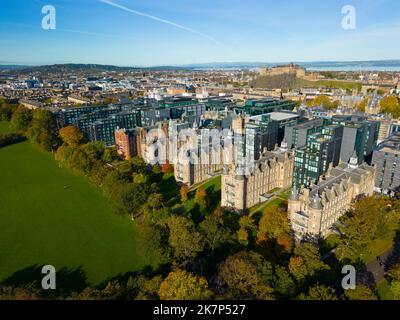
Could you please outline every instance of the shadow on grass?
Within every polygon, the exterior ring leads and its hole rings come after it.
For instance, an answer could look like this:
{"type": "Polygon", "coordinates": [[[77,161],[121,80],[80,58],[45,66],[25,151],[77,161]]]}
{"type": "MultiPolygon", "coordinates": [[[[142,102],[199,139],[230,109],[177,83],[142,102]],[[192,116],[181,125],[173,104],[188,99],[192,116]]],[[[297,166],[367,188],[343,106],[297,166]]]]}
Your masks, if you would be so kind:
{"type": "MultiPolygon", "coordinates": [[[[88,285],[86,273],[81,266],[75,269],[63,268],[56,271],[56,289],[46,291],[46,295],[50,297],[55,296],[65,296],[70,294],[73,292],[79,292],[85,289],[88,285]]],[[[1,285],[13,287],[23,287],[33,283],[35,283],[38,289],[41,289],[41,280],[47,275],[42,273],[42,266],[38,265],[34,265],[18,271],[1,283],[1,285]]]]}

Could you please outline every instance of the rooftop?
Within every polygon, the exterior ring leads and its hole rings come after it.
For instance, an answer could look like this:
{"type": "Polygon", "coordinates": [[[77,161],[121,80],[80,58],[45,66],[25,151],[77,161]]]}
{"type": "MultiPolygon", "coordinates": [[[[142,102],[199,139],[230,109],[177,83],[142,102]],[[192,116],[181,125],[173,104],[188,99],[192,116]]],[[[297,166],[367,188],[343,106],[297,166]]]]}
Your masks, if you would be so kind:
{"type": "Polygon", "coordinates": [[[291,113],[277,112],[271,112],[273,113],[269,113],[255,116],[250,117],[250,120],[261,121],[263,116],[270,116],[270,119],[276,121],[281,121],[299,118],[299,115],[291,113]]]}

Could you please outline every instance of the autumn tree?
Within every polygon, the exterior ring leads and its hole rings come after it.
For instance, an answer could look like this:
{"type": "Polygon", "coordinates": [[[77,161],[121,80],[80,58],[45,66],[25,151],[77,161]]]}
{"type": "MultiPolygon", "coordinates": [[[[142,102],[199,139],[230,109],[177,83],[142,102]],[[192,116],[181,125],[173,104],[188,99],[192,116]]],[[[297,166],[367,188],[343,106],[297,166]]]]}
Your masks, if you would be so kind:
{"type": "Polygon", "coordinates": [[[368,104],[368,99],[363,99],[361,102],[356,105],[356,109],[360,112],[366,113],[364,112],[366,112],[366,108],[368,104]]]}
{"type": "Polygon", "coordinates": [[[272,239],[276,239],[283,234],[289,234],[291,229],[289,220],[287,212],[280,207],[276,206],[272,206],[265,209],[259,223],[257,235],[257,241],[260,242],[272,239]]]}
{"type": "Polygon", "coordinates": [[[74,126],[71,125],[60,129],[59,133],[62,140],[66,145],[76,148],[77,147],[82,143],[84,138],[84,134],[83,131],[74,126]]]}
{"type": "Polygon", "coordinates": [[[199,205],[199,206],[203,211],[207,206],[207,193],[203,186],[201,186],[197,188],[194,199],[195,204],[199,205]]]}
{"type": "Polygon", "coordinates": [[[392,95],[391,96],[387,96],[381,99],[380,104],[380,112],[382,113],[391,114],[393,118],[399,118],[400,116],[400,105],[399,100],[396,96],[392,95]]]}
{"type": "Polygon", "coordinates": [[[187,218],[182,216],[178,216],[174,215],[167,220],[167,224],[169,228],[169,245],[173,248],[175,257],[178,261],[183,262],[193,259],[203,250],[204,246],[204,240],[201,234],[195,230],[195,227],[193,221],[187,218]]]}
{"type": "Polygon", "coordinates": [[[181,269],[177,269],[169,274],[164,280],[161,284],[158,293],[161,300],[208,300],[212,298],[213,294],[211,290],[209,289],[207,281],[204,277],[200,277],[181,269]]]}
{"type": "Polygon", "coordinates": [[[180,192],[181,198],[182,203],[186,203],[186,202],[188,199],[188,187],[185,185],[184,185],[180,188],[180,192]]]}
{"type": "Polygon", "coordinates": [[[227,299],[250,299],[269,300],[273,298],[273,291],[271,287],[272,277],[272,265],[263,258],[260,254],[253,252],[245,252],[243,251],[227,258],[220,266],[218,270],[217,283],[220,294],[227,299]]]}
{"type": "Polygon", "coordinates": [[[319,106],[329,110],[334,108],[334,106],[329,97],[325,95],[318,95],[313,101],[313,106],[319,106]]]}
{"type": "Polygon", "coordinates": [[[166,174],[173,173],[174,171],[174,166],[172,164],[166,163],[167,164],[162,164],[161,167],[163,173],[166,174]]]}

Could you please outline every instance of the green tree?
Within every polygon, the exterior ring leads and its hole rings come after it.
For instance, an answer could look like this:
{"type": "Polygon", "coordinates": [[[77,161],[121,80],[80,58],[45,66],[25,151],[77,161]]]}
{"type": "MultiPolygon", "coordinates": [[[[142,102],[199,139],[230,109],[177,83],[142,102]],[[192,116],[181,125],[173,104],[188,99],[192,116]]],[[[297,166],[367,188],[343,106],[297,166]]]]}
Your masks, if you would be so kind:
{"type": "Polygon", "coordinates": [[[70,160],[74,151],[74,149],[73,148],[66,145],[61,145],[57,150],[55,154],[55,159],[57,160],[60,167],[66,167],[66,168],[70,166],[70,160]]]}
{"type": "Polygon", "coordinates": [[[310,243],[303,243],[296,246],[293,257],[291,257],[289,264],[289,269],[291,273],[298,283],[304,282],[307,278],[311,278],[321,273],[330,269],[328,265],[321,261],[320,253],[317,247],[310,243]]]}
{"type": "Polygon", "coordinates": [[[35,143],[39,144],[42,148],[48,151],[56,151],[60,143],[59,134],[56,121],[54,115],[50,111],[41,109],[34,110],[31,124],[27,132],[29,139],[35,143]]]}
{"type": "Polygon", "coordinates": [[[172,251],[168,244],[168,231],[166,226],[155,224],[150,221],[146,219],[138,219],[138,230],[141,230],[138,234],[138,244],[139,251],[142,255],[151,259],[155,263],[160,265],[169,263],[171,259],[172,255],[172,251]]]}
{"type": "Polygon", "coordinates": [[[350,300],[378,300],[377,297],[372,290],[368,287],[364,285],[357,285],[355,289],[353,290],[346,290],[345,293],[345,297],[350,300]]]}
{"type": "Polygon", "coordinates": [[[223,215],[219,214],[219,210],[215,210],[215,212],[211,215],[206,216],[205,220],[201,222],[200,227],[200,231],[203,235],[207,248],[211,251],[213,251],[219,247],[227,243],[231,240],[230,231],[225,225],[224,222],[223,215]]]}
{"type": "Polygon", "coordinates": [[[158,298],[158,292],[162,283],[163,279],[161,275],[158,275],[150,279],[146,279],[142,276],[140,277],[139,284],[139,291],[136,297],[136,300],[157,300],[158,298]]]}
{"type": "Polygon", "coordinates": [[[293,279],[289,273],[285,268],[281,266],[277,266],[275,270],[275,274],[273,280],[273,287],[277,294],[281,298],[288,298],[293,297],[296,291],[296,285],[293,279]]]}
{"type": "Polygon", "coordinates": [[[12,116],[11,121],[11,126],[14,130],[19,131],[25,133],[29,128],[31,124],[33,116],[32,111],[22,106],[19,106],[15,111],[12,116]]]}
{"type": "Polygon", "coordinates": [[[239,224],[240,228],[237,233],[238,240],[241,245],[247,246],[251,243],[252,243],[255,237],[257,232],[257,228],[252,217],[247,215],[243,216],[239,219],[239,224]]]}
{"type": "Polygon", "coordinates": [[[339,260],[347,260],[351,262],[355,262],[360,259],[360,255],[368,248],[372,241],[388,233],[386,224],[388,220],[387,217],[389,208],[387,205],[386,200],[373,197],[367,197],[355,203],[350,213],[346,215],[341,219],[341,223],[339,227],[342,235],[335,253],[339,260]]]}
{"type": "Polygon", "coordinates": [[[195,230],[194,223],[189,219],[185,217],[173,215],[167,220],[167,224],[169,228],[169,245],[173,248],[175,256],[177,260],[182,262],[190,260],[195,258],[197,254],[203,251],[204,247],[204,240],[201,234],[195,230]]]}
{"type": "Polygon", "coordinates": [[[147,173],[148,169],[148,167],[143,158],[139,157],[133,157],[131,160],[132,169],[134,173],[139,173],[143,174],[147,173]]]}
{"type": "Polygon", "coordinates": [[[10,121],[12,117],[13,113],[16,109],[16,107],[17,106],[8,104],[6,101],[2,100],[0,100],[0,121],[10,121]]]}
{"type": "Polygon", "coordinates": [[[118,183],[113,186],[113,191],[110,193],[108,195],[110,199],[111,205],[116,213],[118,214],[131,216],[132,219],[139,217],[141,214],[141,209],[147,199],[148,195],[148,186],[144,185],[140,185],[133,183],[118,183]]]}
{"type": "Polygon", "coordinates": [[[395,300],[400,300],[400,263],[398,263],[390,268],[387,274],[386,273],[386,278],[389,282],[390,288],[393,294],[395,300]]]}
{"type": "Polygon", "coordinates": [[[271,287],[272,277],[272,265],[264,259],[260,254],[252,252],[245,252],[243,251],[227,258],[219,267],[217,279],[218,289],[222,296],[227,299],[250,299],[269,300],[273,298],[273,291],[271,287]]]}
{"type": "Polygon", "coordinates": [[[317,300],[321,301],[328,300],[338,300],[335,290],[333,288],[323,285],[317,284],[315,285],[309,289],[308,295],[302,294],[300,295],[299,299],[302,300],[317,300]]]}
{"type": "Polygon", "coordinates": [[[161,300],[208,300],[212,298],[213,294],[211,290],[209,289],[208,284],[205,278],[197,276],[184,270],[179,269],[170,273],[164,280],[161,284],[158,292],[161,300]]]}
{"type": "Polygon", "coordinates": [[[94,185],[99,187],[103,187],[104,181],[107,175],[110,171],[110,168],[105,165],[100,161],[96,161],[92,167],[92,168],[89,175],[90,182],[94,185]]]}

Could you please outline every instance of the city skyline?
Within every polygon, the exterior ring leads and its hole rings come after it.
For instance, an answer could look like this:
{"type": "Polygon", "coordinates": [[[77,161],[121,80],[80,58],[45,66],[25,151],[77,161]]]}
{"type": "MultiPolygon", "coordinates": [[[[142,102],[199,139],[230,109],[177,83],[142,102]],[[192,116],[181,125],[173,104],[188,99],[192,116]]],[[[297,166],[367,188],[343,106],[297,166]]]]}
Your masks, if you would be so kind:
{"type": "Polygon", "coordinates": [[[6,1],[0,14],[0,32],[2,47],[7,48],[0,53],[0,64],[25,64],[34,65],[60,63],[92,63],[129,66],[181,65],[204,63],[239,62],[335,61],[380,60],[395,59],[400,47],[394,40],[400,32],[400,22],[396,16],[400,3],[392,0],[370,1],[332,1],[327,4],[312,0],[299,3],[278,4],[271,1],[252,1],[242,4],[238,1],[229,1],[188,3],[178,0],[166,2],[150,1],[99,0],[71,1],[54,0],[49,3],[39,0],[25,1],[6,1]],[[347,5],[355,6],[356,12],[356,30],[346,30],[342,28],[342,8],[347,5]],[[57,25],[55,30],[44,30],[41,25],[44,15],[41,11],[44,5],[54,5],[57,25]]]}

